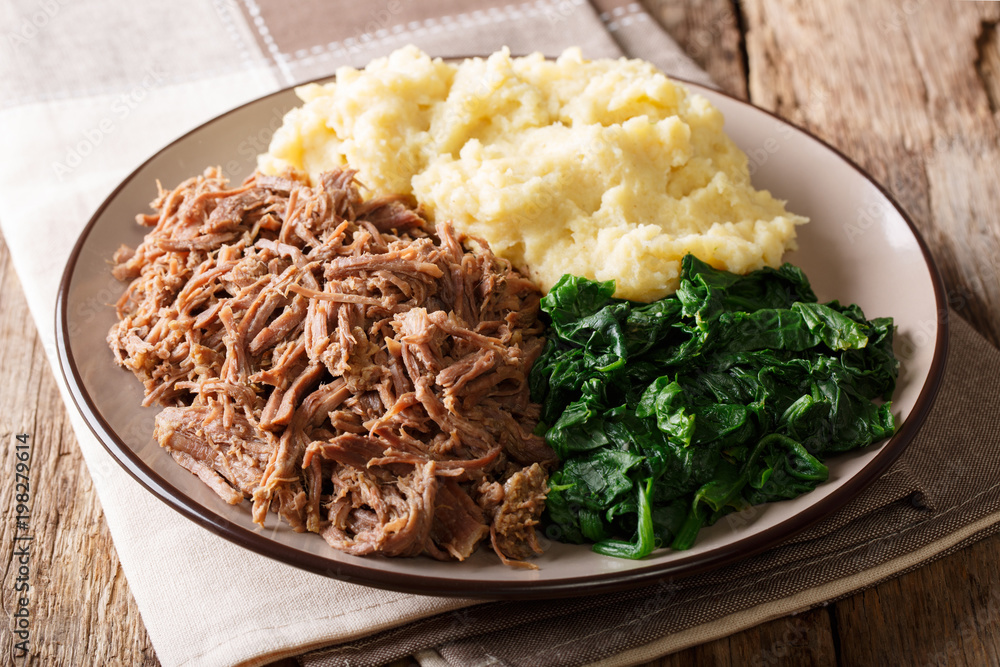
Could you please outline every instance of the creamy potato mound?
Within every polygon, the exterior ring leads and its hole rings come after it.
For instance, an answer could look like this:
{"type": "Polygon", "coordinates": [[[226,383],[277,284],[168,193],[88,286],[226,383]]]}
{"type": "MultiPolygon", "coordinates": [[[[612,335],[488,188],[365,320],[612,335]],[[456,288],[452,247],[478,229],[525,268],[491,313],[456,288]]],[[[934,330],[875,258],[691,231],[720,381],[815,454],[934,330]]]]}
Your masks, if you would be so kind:
{"type": "Polygon", "coordinates": [[[716,267],[740,273],[780,264],[784,251],[795,248],[795,226],[807,220],[786,211],[783,202],[751,186],[746,155],[724,134],[722,114],[700,95],[694,94],[641,60],[584,60],[577,48],[552,61],[536,55],[513,59],[506,49],[486,58],[449,64],[408,46],[361,69],[340,68],[335,84],[303,86],[296,90],[305,105],[288,113],[258,165],[269,174],[292,168],[311,175],[347,164],[359,170],[359,180],[372,191],[413,193],[434,220],[452,220],[457,230],[486,239],[494,252],[531,276],[546,291],[566,272],[617,283],[617,296],[643,302],[661,298],[676,290],[681,257],[690,252],[716,267]]]}

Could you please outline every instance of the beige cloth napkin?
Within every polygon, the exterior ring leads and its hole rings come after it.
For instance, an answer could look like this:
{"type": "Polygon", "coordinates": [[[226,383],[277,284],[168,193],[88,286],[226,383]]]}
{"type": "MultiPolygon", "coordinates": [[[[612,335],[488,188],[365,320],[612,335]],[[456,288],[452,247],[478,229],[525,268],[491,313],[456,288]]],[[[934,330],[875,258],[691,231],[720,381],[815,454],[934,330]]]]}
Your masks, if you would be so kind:
{"type": "MultiPolygon", "coordinates": [[[[0,5],[0,24],[11,27],[0,67],[0,222],[50,361],[56,365],[52,322],[57,284],[74,239],[98,205],[127,173],[166,142],[230,107],[286,85],[329,74],[340,64],[360,64],[410,42],[442,57],[485,53],[506,45],[516,52],[542,51],[550,56],[576,44],[590,57],[626,55],[647,58],[675,76],[709,82],[637,4],[613,0],[537,0],[523,3],[395,0],[375,4],[266,0],[187,0],[127,3],[18,0],[0,5]]],[[[235,546],[187,521],[147,493],[112,461],[68,401],[74,425],[130,586],[163,665],[256,665],[316,647],[338,646],[302,660],[329,664],[373,664],[415,652],[424,664],[531,664],[541,646],[546,662],[625,664],[716,637],[872,583],[978,536],[998,519],[995,479],[967,481],[973,502],[958,504],[953,494],[912,472],[935,461],[900,462],[872,491],[836,517],[767,555],[694,580],[665,583],[653,589],[557,604],[477,604],[472,601],[397,594],[339,582],[286,567],[235,546]],[[720,603],[727,577],[742,577],[746,586],[720,603]],[[887,524],[906,528],[887,533],[887,524]]],[[[996,433],[997,414],[976,414],[964,422],[940,417],[928,424],[929,450],[951,442],[979,442],[969,433],[996,433]]],[[[958,321],[953,348],[966,354],[954,367],[986,361],[1000,370],[995,351],[958,321]]],[[[253,150],[265,150],[267,137],[260,136],[253,150]]]]}

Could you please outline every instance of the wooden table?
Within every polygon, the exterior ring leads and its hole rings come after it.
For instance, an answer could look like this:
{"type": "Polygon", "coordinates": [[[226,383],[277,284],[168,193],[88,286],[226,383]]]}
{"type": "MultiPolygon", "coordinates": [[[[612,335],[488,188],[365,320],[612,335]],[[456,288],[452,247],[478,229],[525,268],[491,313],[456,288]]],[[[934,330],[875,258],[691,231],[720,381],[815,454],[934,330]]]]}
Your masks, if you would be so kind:
{"type": "MultiPolygon", "coordinates": [[[[828,2],[783,0],[703,0],[682,8],[671,0],[646,0],[647,7],[725,90],[775,112],[817,134],[859,162],[901,202],[928,241],[944,274],[952,307],[995,344],[1000,343],[1000,140],[997,123],[1000,100],[1000,3],[926,0],[828,2]]],[[[7,253],[0,240],[0,436],[5,444],[0,479],[0,548],[5,569],[0,587],[0,601],[8,620],[17,603],[12,597],[17,569],[13,562],[14,496],[15,433],[31,433],[32,531],[35,536],[31,566],[32,657],[24,665],[154,665],[158,663],[121,569],[99,505],[7,253]]],[[[885,583],[801,615],[777,620],[665,658],[656,665],[967,665],[1000,664],[1000,536],[995,536],[885,583]]],[[[0,655],[10,655],[10,628],[0,622],[0,655]]]]}

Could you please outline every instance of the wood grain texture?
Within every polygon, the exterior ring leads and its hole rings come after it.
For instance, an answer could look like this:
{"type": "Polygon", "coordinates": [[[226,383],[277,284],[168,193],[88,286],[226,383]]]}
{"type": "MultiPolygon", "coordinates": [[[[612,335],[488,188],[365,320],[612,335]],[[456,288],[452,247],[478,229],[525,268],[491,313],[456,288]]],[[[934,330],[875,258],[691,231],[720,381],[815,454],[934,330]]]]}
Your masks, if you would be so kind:
{"type": "MultiPolygon", "coordinates": [[[[15,585],[19,563],[14,558],[15,534],[32,536],[29,564],[30,657],[17,665],[157,665],[157,660],[122,571],[95,492],[10,260],[7,248],[0,237],[0,370],[0,514],[0,549],[4,571],[0,587],[0,604],[9,620],[17,608],[15,585]],[[27,531],[17,530],[15,492],[15,435],[22,433],[30,435],[30,517],[27,531]]],[[[9,624],[0,624],[0,656],[13,657],[14,639],[9,624]]]]}
{"type": "Polygon", "coordinates": [[[902,203],[930,246],[944,276],[951,305],[995,344],[1000,344],[1000,208],[996,185],[1000,176],[1000,141],[997,124],[996,90],[1000,89],[997,43],[998,3],[916,1],[901,3],[870,2],[800,3],[789,0],[757,0],[743,4],[751,101],[813,131],[860,163],[902,203]]]}
{"type": "MultiPolygon", "coordinates": [[[[664,0],[645,0],[647,8],[726,91],[774,111],[820,135],[866,168],[899,199],[929,242],[947,281],[952,306],[995,343],[1000,342],[1000,207],[998,201],[1000,78],[1000,4],[919,0],[902,3],[830,3],[783,0],[701,0],[684,5],[664,0]]],[[[32,517],[31,602],[33,665],[158,665],[120,568],[101,511],[4,247],[0,241],[0,484],[0,546],[4,567],[0,603],[8,619],[14,610],[12,554],[15,524],[13,436],[21,431],[31,434],[32,517]]],[[[1000,663],[1000,539],[994,536],[919,569],[830,605],[769,623],[657,660],[649,665],[969,665],[1000,663]]],[[[0,624],[0,655],[10,660],[12,641],[9,625],[0,624]]]]}
{"type": "Polygon", "coordinates": [[[908,574],[836,603],[835,610],[839,631],[842,662],[846,665],[898,664],[898,656],[906,656],[906,663],[919,666],[971,666],[1000,664],[1000,577],[996,565],[1000,556],[1000,537],[991,537],[953,555],[934,562],[908,574]]]}
{"type": "Polygon", "coordinates": [[[668,0],[643,0],[643,4],[647,10],[666,30],[695,62],[705,70],[724,91],[741,99],[748,98],[744,42],[740,24],[741,17],[738,6],[730,0],[695,0],[684,3],[668,0]]]}

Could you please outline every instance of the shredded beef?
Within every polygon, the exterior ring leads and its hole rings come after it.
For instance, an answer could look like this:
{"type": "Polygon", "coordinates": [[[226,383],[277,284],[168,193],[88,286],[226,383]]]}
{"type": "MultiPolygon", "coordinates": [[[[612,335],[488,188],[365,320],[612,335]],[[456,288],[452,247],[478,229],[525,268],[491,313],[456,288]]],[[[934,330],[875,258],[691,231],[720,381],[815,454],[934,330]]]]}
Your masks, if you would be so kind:
{"type": "Polygon", "coordinates": [[[351,169],[327,172],[315,187],[294,177],[253,176],[233,190],[215,169],[210,169],[170,191],[162,190],[152,205],[158,214],[137,216],[140,224],[153,227],[136,249],[122,248],[115,254],[114,276],[130,283],[117,305],[118,322],[107,336],[117,362],[145,383],[145,405],[166,405],[156,418],[155,438],[174,458],[232,505],[250,499],[254,521],[263,525],[268,512],[276,512],[296,530],[317,532],[333,547],[349,553],[465,560],[487,535],[503,562],[517,564],[540,551],[534,529],[544,508],[548,467],[556,461],[553,451],[534,432],[540,409],[529,401],[527,372],[543,346],[538,289],[477,240],[465,248],[446,223],[431,228],[408,197],[389,195],[362,200],[351,169]]]}

